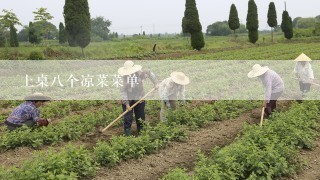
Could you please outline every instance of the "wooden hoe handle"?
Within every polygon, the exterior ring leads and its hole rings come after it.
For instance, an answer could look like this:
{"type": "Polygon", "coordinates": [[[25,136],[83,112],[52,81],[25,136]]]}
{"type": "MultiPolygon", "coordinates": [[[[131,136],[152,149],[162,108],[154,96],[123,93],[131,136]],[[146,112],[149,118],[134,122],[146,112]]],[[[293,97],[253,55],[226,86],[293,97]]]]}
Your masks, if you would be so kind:
{"type": "MultiPolygon", "coordinates": [[[[101,130],[101,132],[103,132],[110,128],[110,127],[120,119],[127,113],[130,111],[127,110],[125,111],[119,116],[108,125],[108,126],[101,130]]],[[[138,101],[129,108],[131,109],[140,103],[150,94],[156,89],[154,88],[152,89],[146,94],[138,101]]]]}

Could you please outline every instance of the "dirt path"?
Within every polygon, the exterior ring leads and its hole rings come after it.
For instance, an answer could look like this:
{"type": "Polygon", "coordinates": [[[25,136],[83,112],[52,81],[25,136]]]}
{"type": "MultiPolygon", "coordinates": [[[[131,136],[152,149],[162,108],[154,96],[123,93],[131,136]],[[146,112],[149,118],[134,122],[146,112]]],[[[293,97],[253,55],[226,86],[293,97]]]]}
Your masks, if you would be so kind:
{"type": "Polygon", "coordinates": [[[316,146],[314,150],[310,151],[305,151],[307,150],[301,151],[301,156],[305,159],[307,160],[307,165],[303,170],[302,172],[298,173],[298,175],[290,179],[297,180],[320,180],[320,140],[319,138],[316,142],[316,146]]]}
{"type": "MultiPolygon", "coordinates": [[[[244,122],[253,123],[257,123],[257,118],[251,117],[252,112],[248,112],[235,119],[218,122],[212,122],[206,125],[207,126],[196,131],[188,132],[188,139],[184,142],[173,142],[166,148],[159,151],[159,153],[149,155],[141,159],[132,159],[122,163],[120,165],[113,168],[101,168],[97,173],[95,179],[156,179],[160,177],[170,169],[176,167],[183,167],[191,170],[194,166],[193,162],[196,160],[196,154],[199,149],[206,153],[210,152],[214,146],[224,146],[232,142],[243,127],[244,122]]],[[[256,109],[252,111],[258,111],[256,109]]]]}

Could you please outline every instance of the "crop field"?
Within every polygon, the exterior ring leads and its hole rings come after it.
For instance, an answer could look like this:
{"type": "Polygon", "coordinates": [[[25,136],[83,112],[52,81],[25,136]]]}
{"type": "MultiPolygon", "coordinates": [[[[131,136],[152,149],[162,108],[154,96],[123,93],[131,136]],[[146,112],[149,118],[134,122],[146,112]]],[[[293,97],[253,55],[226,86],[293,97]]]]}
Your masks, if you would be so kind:
{"type": "MultiPolygon", "coordinates": [[[[114,100],[62,100],[52,101],[40,108],[41,117],[53,119],[49,127],[33,128],[24,127],[12,132],[8,131],[5,126],[0,127],[0,179],[173,179],[260,179],[291,178],[297,176],[304,178],[317,178],[317,175],[305,175],[305,158],[314,161],[318,160],[320,123],[320,100],[298,102],[291,100],[280,100],[276,113],[265,121],[262,127],[258,126],[260,118],[262,100],[202,100],[189,100],[168,115],[167,121],[162,122],[158,119],[162,103],[157,100],[146,100],[146,128],[139,136],[133,123],[133,136],[123,136],[123,122],[119,121],[110,129],[103,133],[98,130],[105,127],[122,113],[121,102],[114,100]]],[[[268,64],[268,60],[293,60],[303,52],[314,60],[320,60],[320,41],[319,37],[293,39],[289,41],[276,34],[274,43],[270,43],[269,34],[264,34],[265,41],[260,40],[254,45],[248,42],[246,36],[240,35],[236,40],[232,37],[206,37],[206,46],[200,51],[193,50],[190,46],[190,37],[131,37],[104,42],[91,43],[85,50],[85,58],[81,53],[81,49],[59,44],[55,41],[48,41],[36,46],[25,43],[18,48],[0,48],[0,58],[4,60],[28,60],[32,51],[42,52],[47,60],[107,60],[111,61],[133,59],[155,72],[160,80],[168,77],[168,72],[162,69],[175,69],[184,71],[195,82],[188,92],[190,97],[207,88],[205,96],[220,93],[227,96],[230,89],[247,94],[254,94],[253,88],[263,88],[259,81],[246,82],[242,80],[253,64],[247,61],[215,61],[219,60],[266,60],[261,62],[280,72],[291,72],[294,66],[294,62],[268,64]],[[215,77],[214,84],[209,83],[205,86],[197,80],[208,75],[215,77]],[[157,60],[175,60],[157,67],[157,60]],[[203,71],[195,74],[194,65],[203,71]],[[233,69],[239,70],[228,77],[228,73],[233,69]],[[156,52],[152,51],[153,44],[157,44],[156,52]]],[[[24,101],[2,100],[0,104],[0,123],[3,123],[15,107],[24,101]]],[[[288,84],[287,98],[295,92],[299,93],[297,83],[291,78],[292,74],[283,74],[284,79],[288,84]]],[[[318,61],[314,61],[312,65],[317,83],[320,78],[318,61]]],[[[312,86],[311,96],[318,97],[319,91],[316,86],[312,86]]],[[[2,88],[2,94],[10,94],[10,89],[2,88]]],[[[85,69],[78,68],[76,73],[86,73],[85,69]]],[[[15,75],[8,73],[5,78],[14,78],[15,75]]],[[[74,89],[74,94],[79,94],[80,89],[74,89]]],[[[150,89],[152,85],[146,84],[145,88],[150,89]]],[[[120,94],[116,88],[113,94],[120,94]]],[[[115,70],[111,66],[105,70],[115,70]]]]}

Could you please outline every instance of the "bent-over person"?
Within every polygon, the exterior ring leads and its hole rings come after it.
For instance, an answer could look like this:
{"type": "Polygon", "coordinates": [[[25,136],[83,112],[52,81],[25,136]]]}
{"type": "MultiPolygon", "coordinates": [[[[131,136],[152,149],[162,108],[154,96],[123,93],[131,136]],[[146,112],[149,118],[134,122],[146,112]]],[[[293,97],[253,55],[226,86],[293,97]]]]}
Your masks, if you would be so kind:
{"type": "Polygon", "coordinates": [[[166,109],[168,108],[173,111],[176,107],[176,100],[180,98],[183,103],[185,103],[185,85],[189,84],[189,79],[184,73],[180,72],[172,72],[170,76],[162,81],[159,85],[159,94],[161,98],[162,102],[162,105],[160,113],[160,119],[161,121],[165,120],[166,113],[166,109]]]}
{"type": "Polygon", "coordinates": [[[31,95],[26,97],[25,98],[25,102],[21,104],[16,108],[13,111],[7,119],[5,123],[10,131],[14,130],[25,125],[29,127],[32,127],[38,124],[40,126],[47,126],[50,122],[46,119],[41,119],[40,116],[40,112],[38,108],[41,106],[43,106],[45,102],[51,100],[51,98],[42,94],[43,93],[35,93],[31,95]]]}
{"type": "Polygon", "coordinates": [[[281,77],[274,71],[270,69],[266,66],[262,67],[261,65],[257,64],[255,64],[252,68],[252,70],[248,73],[247,77],[252,78],[256,77],[260,78],[264,86],[265,90],[265,105],[264,103],[265,111],[265,117],[269,117],[272,113],[275,110],[277,101],[282,94],[284,90],[284,83],[281,77]]]}

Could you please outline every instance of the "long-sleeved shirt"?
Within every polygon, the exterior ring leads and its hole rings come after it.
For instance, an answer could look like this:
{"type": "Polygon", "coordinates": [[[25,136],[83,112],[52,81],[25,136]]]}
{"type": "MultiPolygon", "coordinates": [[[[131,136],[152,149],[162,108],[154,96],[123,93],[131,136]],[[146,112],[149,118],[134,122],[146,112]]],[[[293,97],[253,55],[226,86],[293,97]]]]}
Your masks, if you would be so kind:
{"type": "Polygon", "coordinates": [[[284,90],[284,83],[280,76],[274,71],[269,69],[265,74],[261,76],[261,79],[263,84],[265,88],[265,100],[269,103],[271,98],[271,94],[280,92],[284,90]]]}
{"type": "Polygon", "coordinates": [[[155,86],[157,83],[157,79],[154,73],[150,71],[146,70],[141,70],[129,76],[123,76],[123,80],[124,84],[122,88],[121,86],[121,99],[123,104],[128,105],[130,100],[138,100],[144,96],[145,94],[143,86],[143,80],[147,78],[151,78],[150,79],[155,86]]]}
{"type": "Polygon", "coordinates": [[[40,113],[38,108],[36,107],[34,102],[30,101],[26,101],[13,110],[13,111],[7,119],[8,122],[19,125],[22,125],[23,122],[30,120],[37,122],[40,118],[40,113]]]}
{"type": "Polygon", "coordinates": [[[159,94],[162,100],[166,101],[169,100],[176,100],[177,98],[181,98],[181,100],[185,101],[185,87],[184,85],[180,85],[176,83],[170,77],[165,79],[160,83],[159,88],[159,94]],[[173,98],[175,99],[170,99],[173,98]]]}
{"type": "Polygon", "coordinates": [[[299,79],[299,81],[306,82],[308,82],[310,79],[314,79],[314,76],[311,64],[308,62],[307,61],[305,65],[301,65],[303,64],[299,62],[297,62],[294,69],[294,73],[296,73],[298,75],[299,79]]]}

